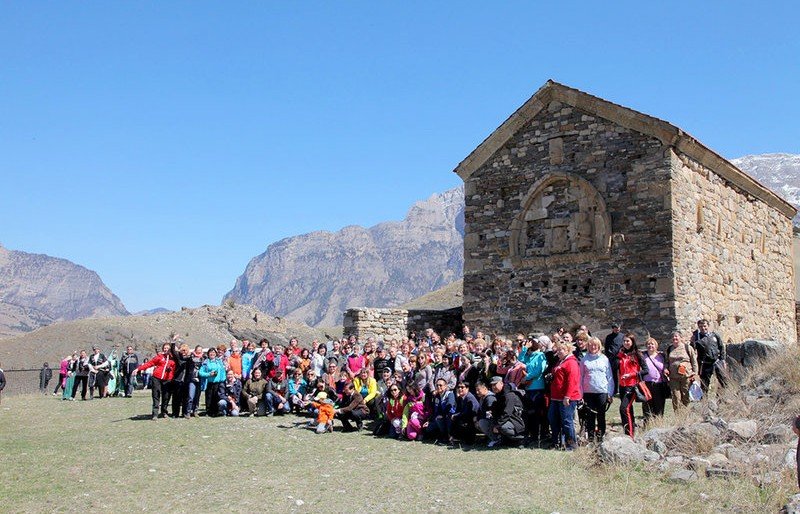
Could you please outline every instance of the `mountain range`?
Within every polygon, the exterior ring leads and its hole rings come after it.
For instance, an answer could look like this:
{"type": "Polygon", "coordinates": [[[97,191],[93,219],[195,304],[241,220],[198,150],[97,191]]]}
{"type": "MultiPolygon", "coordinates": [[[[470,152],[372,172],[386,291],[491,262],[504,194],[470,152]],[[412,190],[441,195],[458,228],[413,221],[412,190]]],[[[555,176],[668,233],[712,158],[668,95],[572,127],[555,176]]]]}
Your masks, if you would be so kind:
{"type": "MultiPolygon", "coordinates": [[[[463,189],[458,187],[413,204],[403,220],[384,222],[372,227],[348,226],[336,232],[319,231],[286,238],[268,246],[264,252],[251,260],[233,288],[222,300],[227,303],[250,304],[271,315],[286,317],[314,326],[331,327],[340,325],[342,313],[349,307],[398,306],[450,284],[449,288],[412,305],[452,306],[459,303],[458,279],[462,277],[464,220],[463,189]]],[[[123,304],[105,285],[95,272],[64,259],[10,250],[0,246],[0,337],[7,337],[57,322],[129,314],[123,304]]],[[[800,206],[800,155],[776,153],[740,157],[732,162],[796,206],[800,206]]],[[[136,313],[147,316],[165,314],[165,308],[136,313]]],[[[800,227],[800,215],[794,224],[800,227]]]]}
{"type": "MultiPolygon", "coordinates": [[[[349,307],[380,306],[396,306],[462,277],[463,261],[463,189],[458,187],[415,204],[403,221],[382,223],[371,228],[347,227],[337,232],[316,232],[287,238],[268,246],[265,252],[252,259],[232,290],[224,297],[242,303],[250,303],[268,312],[304,321],[311,325],[340,325],[342,313],[349,307]]],[[[746,155],[732,162],[796,206],[800,206],[800,155],[786,154],[746,155]]],[[[440,297],[434,304],[451,304],[440,297]]],[[[796,226],[800,226],[800,215],[794,219],[796,226]]]]}
{"type": "Polygon", "coordinates": [[[118,297],[109,290],[95,272],[64,259],[12,250],[0,246],[0,337],[26,332],[55,322],[97,317],[127,315],[128,311],[118,297]]]}

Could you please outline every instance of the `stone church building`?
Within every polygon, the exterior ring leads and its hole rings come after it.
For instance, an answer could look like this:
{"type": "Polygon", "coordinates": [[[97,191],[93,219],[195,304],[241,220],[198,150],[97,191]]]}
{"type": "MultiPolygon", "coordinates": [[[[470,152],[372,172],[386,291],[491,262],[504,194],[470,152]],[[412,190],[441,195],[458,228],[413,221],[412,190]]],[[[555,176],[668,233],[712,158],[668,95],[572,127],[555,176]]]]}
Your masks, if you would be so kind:
{"type": "Polygon", "coordinates": [[[505,333],[553,330],[557,326],[584,323],[593,328],[607,328],[613,320],[623,321],[623,328],[651,334],[664,343],[675,329],[688,333],[700,317],[708,318],[728,342],[760,337],[796,344],[794,272],[792,254],[792,218],[797,211],[784,200],[682,130],[669,123],[549,80],[464,160],[455,170],[465,184],[464,322],[487,330],[505,333]]]}

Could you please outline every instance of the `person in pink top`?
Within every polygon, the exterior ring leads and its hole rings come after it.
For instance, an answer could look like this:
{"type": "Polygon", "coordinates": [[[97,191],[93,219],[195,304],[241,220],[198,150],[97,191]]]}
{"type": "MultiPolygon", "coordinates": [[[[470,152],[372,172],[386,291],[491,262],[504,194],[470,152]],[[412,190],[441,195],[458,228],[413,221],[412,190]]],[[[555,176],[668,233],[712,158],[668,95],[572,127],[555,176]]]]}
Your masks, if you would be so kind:
{"type": "Polygon", "coordinates": [[[69,370],[69,365],[71,360],[70,356],[66,356],[60,363],[59,373],[59,377],[52,395],[56,396],[59,390],[59,389],[64,390],[68,376],[69,370]]]}

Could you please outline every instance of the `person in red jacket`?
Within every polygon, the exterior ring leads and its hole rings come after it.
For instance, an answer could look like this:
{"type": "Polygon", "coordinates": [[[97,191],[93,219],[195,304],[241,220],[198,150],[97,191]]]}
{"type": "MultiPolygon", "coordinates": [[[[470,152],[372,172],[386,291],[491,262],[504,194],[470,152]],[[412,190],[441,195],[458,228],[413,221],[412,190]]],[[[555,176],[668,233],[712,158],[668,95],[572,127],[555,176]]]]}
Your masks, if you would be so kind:
{"type": "Polygon", "coordinates": [[[562,444],[569,452],[577,447],[574,423],[574,415],[578,402],[582,399],[581,384],[581,377],[579,364],[573,353],[573,345],[569,343],[555,343],[554,349],[558,362],[552,370],[552,381],[550,387],[550,402],[548,416],[551,428],[551,434],[554,447],[559,448],[562,444]]]}
{"type": "Polygon", "coordinates": [[[176,362],[170,353],[171,343],[163,343],[161,352],[151,359],[138,367],[133,371],[133,377],[139,372],[152,367],[155,368],[152,375],[152,419],[155,420],[159,417],[159,408],[161,418],[167,417],[167,409],[170,402],[171,394],[171,383],[173,378],[176,362]]]}
{"type": "Polygon", "coordinates": [[[636,398],[636,389],[637,385],[647,373],[647,368],[642,354],[636,345],[635,334],[628,333],[624,335],[622,347],[617,355],[618,365],[618,375],[619,393],[621,401],[620,408],[620,414],[623,425],[624,433],[633,438],[635,426],[634,403],[636,398]]]}

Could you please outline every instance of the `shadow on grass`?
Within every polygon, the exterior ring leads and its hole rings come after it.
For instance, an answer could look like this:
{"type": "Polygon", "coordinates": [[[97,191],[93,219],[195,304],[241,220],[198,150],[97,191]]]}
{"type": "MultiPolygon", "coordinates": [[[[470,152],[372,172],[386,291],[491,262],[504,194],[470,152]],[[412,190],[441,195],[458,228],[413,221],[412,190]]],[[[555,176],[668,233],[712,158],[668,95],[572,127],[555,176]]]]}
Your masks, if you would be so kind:
{"type": "Polygon", "coordinates": [[[124,418],[110,421],[112,423],[116,423],[126,421],[142,421],[146,420],[148,421],[152,421],[152,414],[138,414],[128,418],[124,418]]]}

